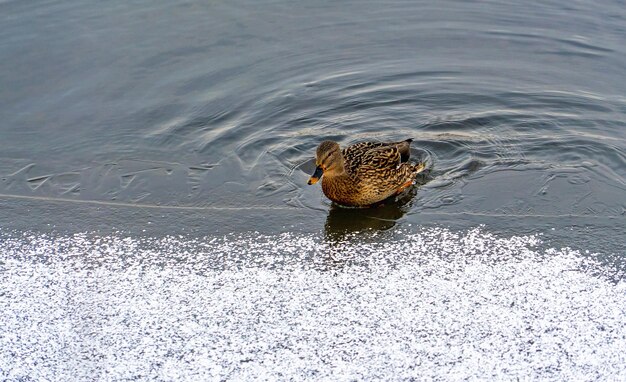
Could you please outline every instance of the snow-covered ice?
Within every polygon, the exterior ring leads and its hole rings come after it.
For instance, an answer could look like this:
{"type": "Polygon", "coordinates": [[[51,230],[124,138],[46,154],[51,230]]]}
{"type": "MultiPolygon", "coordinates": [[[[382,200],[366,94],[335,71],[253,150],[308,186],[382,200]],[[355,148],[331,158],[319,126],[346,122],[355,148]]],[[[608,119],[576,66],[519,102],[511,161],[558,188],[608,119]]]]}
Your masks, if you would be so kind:
{"type": "Polygon", "coordinates": [[[315,235],[291,233],[267,236],[254,233],[197,239],[178,237],[132,239],[122,234],[104,237],[93,234],[66,236],[1,232],[0,248],[0,380],[117,380],[140,379],[177,380],[448,380],[481,379],[626,380],[626,282],[623,274],[597,255],[566,248],[550,248],[542,243],[541,235],[504,237],[491,234],[481,228],[457,233],[440,227],[401,231],[392,238],[360,240],[356,238],[332,245],[315,235]]]}

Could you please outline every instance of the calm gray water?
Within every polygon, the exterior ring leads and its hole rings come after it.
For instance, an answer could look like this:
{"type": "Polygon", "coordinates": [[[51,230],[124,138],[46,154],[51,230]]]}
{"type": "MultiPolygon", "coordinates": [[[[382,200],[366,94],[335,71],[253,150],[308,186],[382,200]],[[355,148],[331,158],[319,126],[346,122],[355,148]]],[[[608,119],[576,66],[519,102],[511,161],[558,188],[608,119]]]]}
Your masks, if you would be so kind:
{"type": "Polygon", "coordinates": [[[143,1],[4,1],[0,1],[0,304],[0,377],[11,380],[240,379],[538,379],[626,379],[626,291],[626,8],[623,1],[439,1],[425,2],[279,1],[177,2],[143,1]],[[331,138],[344,145],[364,140],[396,140],[414,137],[413,156],[427,162],[431,171],[399,202],[370,210],[346,210],[330,205],[318,186],[306,186],[317,144],[331,138]]]}

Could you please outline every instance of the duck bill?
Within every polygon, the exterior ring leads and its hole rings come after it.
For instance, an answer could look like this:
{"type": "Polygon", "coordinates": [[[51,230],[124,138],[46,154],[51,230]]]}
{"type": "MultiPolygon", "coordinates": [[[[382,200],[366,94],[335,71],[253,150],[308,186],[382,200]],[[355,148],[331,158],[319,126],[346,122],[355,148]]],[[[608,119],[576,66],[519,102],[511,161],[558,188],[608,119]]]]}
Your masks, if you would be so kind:
{"type": "Polygon", "coordinates": [[[308,181],[308,184],[311,185],[317,183],[323,174],[323,170],[321,166],[317,166],[315,171],[308,181]]]}

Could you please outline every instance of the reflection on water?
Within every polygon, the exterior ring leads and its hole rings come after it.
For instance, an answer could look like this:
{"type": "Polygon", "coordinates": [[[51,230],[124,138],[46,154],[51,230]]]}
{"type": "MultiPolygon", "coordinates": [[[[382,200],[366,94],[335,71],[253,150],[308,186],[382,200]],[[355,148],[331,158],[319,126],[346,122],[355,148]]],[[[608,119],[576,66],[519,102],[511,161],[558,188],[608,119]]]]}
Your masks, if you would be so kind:
{"type": "Polygon", "coordinates": [[[402,217],[406,211],[403,207],[392,201],[382,205],[369,208],[347,208],[335,205],[329,209],[328,214],[324,228],[327,240],[331,242],[343,239],[346,235],[371,230],[386,230],[393,227],[398,219],[402,217]]]}
{"type": "Polygon", "coordinates": [[[368,208],[348,208],[332,203],[329,209],[324,227],[325,237],[329,244],[342,242],[347,237],[356,234],[374,231],[385,231],[395,226],[397,221],[405,215],[411,208],[413,199],[419,191],[419,187],[427,183],[430,179],[427,169],[416,178],[416,185],[409,188],[399,195],[391,197],[375,206],[368,208]]]}
{"type": "Polygon", "coordinates": [[[353,208],[340,206],[334,203],[330,203],[324,227],[324,240],[327,248],[322,258],[326,267],[333,269],[343,266],[356,255],[350,248],[352,243],[391,241],[392,229],[403,216],[413,208],[414,197],[418,194],[420,187],[431,180],[428,169],[417,176],[415,186],[409,188],[397,196],[393,196],[374,206],[367,208],[353,208]],[[378,235],[381,233],[390,233],[389,238],[385,239],[385,235],[378,235]]]}

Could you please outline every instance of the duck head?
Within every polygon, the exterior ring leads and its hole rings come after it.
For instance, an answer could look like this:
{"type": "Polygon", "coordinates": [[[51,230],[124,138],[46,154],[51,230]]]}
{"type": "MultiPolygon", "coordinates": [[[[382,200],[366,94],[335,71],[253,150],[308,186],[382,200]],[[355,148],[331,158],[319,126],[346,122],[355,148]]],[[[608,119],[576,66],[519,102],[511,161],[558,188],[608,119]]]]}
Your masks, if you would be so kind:
{"type": "Polygon", "coordinates": [[[343,172],[343,158],[339,144],[333,141],[323,141],[318,147],[316,153],[316,168],[308,182],[309,185],[315,184],[324,175],[331,176],[337,173],[343,172]]]}

